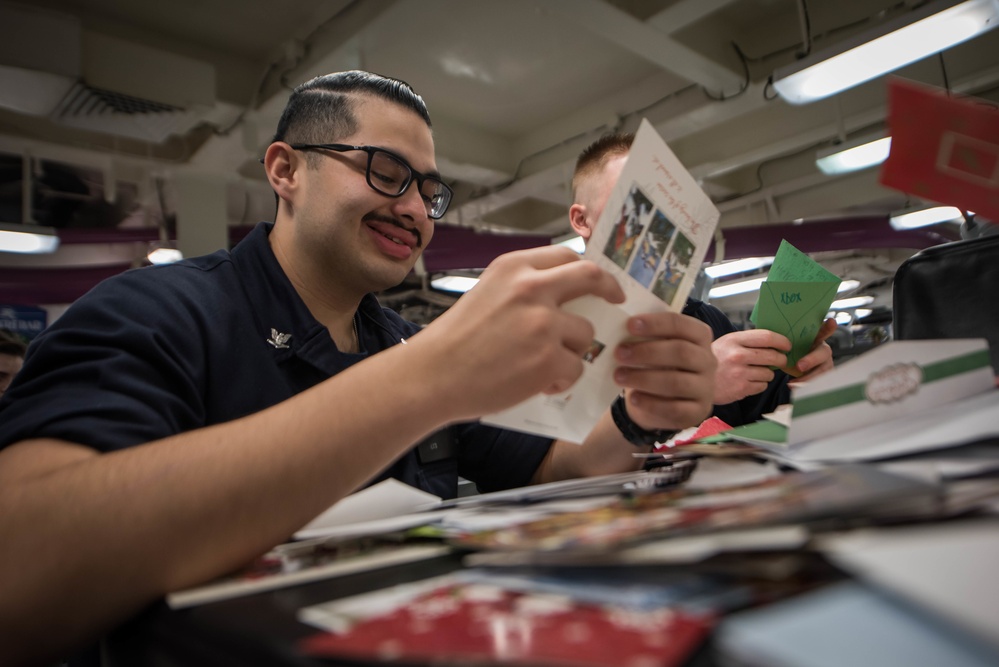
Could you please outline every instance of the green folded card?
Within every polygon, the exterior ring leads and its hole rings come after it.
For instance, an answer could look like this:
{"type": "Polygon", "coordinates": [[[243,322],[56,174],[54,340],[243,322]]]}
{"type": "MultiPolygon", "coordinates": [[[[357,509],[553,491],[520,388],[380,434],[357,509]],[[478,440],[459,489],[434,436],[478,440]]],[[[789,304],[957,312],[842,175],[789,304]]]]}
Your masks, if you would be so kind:
{"type": "Polygon", "coordinates": [[[785,336],[792,342],[792,350],[787,354],[788,366],[794,366],[810,349],[836,295],[841,282],[839,278],[783,239],[767,277],[761,286],[759,298],[750,318],[757,328],[770,330],[785,336]]]}

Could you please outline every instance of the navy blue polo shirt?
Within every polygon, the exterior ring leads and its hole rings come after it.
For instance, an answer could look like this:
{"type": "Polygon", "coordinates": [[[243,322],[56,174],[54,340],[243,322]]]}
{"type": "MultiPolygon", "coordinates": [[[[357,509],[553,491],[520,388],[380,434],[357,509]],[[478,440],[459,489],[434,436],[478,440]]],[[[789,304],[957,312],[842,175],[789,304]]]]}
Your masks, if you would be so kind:
{"type": "MultiPolygon", "coordinates": [[[[789,375],[779,370],[763,392],[728,404],[714,406],[712,414],[721,419],[731,426],[738,426],[758,421],[766,413],[772,412],[778,406],[790,401],[789,375]]],[[[738,330],[727,317],[718,308],[692,298],[686,302],[683,313],[701,320],[711,327],[714,339],[738,330]]]]}
{"type": "MultiPolygon", "coordinates": [[[[383,308],[371,294],[362,299],[357,320],[362,354],[340,353],[325,326],[315,320],[280,267],[267,241],[272,223],[261,223],[233,249],[168,265],[136,269],[104,281],[79,300],[32,342],[23,368],[0,404],[0,447],[29,438],[51,437],[85,445],[104,452],[127,448],[183,432],[236,419],[270,407],[417,333],[420,327],[383,308]]],[[[377,479],[392,477],[445,498],[455,496],[458,474],[474,481],[482,492],[526,485],[550,447],[551,440],[471,423],[450,427],[457,455],[423,461],[415,448],[385,470],[377,479]]],[[[391,406],[372,405],[372,410],[391,414],[391,406]]]]}

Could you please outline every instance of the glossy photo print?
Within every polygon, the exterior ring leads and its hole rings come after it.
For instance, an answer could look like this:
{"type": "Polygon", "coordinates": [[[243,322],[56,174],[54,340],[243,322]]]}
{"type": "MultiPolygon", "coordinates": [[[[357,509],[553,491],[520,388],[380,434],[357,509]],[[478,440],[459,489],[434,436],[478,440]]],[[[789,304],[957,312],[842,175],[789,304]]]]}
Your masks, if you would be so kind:
{"type": "Polygon", "coordinates": [[[695,247],[689,238],[682,233],[677,233],[676,238],[654,280],[651,290],[654,294],[671,306],[673,305],[680,285],[690,269],[691,261],[695,247]]]}
{"type": "Polygon", "coordinates": [[[675,226],[660,209],[656,209],[642,238],[638,245],[638,250],[635,254],[628,269],[628,273],[645,288],[649,287],[666,249],[676,230],[675,226]]]}
{"type": "Polygon", "coordinates": [[[605,246],[604,253],[610,260],[623,269],[628,266],[628,261],[643,230],[645,219],[653,209],[653,205],[649,198],[634,184],[625,199],[621,210],[621,214],[605,246]]]}

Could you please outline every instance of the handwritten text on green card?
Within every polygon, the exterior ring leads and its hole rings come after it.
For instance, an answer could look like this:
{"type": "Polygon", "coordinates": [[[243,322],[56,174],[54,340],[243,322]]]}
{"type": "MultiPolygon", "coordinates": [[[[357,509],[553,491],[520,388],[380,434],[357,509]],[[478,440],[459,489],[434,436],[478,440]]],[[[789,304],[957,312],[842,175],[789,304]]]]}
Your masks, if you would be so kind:
{"type": "Polygon", "coordinates": [[[794,366],[810,349],[840,285],[840,279],[783,239],[766,279],[761,286],[759,298],[750,318],[758,328],[770,330],[785,336],[792,342],[792,349],[788,355],[788,366],[794,366]]]}

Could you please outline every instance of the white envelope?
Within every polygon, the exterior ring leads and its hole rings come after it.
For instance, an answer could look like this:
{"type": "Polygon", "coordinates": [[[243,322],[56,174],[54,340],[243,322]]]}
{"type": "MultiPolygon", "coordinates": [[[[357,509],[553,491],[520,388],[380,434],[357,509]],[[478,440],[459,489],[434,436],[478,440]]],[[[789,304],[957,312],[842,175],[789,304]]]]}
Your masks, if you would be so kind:
{"type": "Polygon", "coordinates": [[[928,410],[995,389],[995,379],[990,363],[988,343],[985,339],[944,339],[895,341],[884,344],[817,378],[792,390],[793,413],[787,443],[792,446],[824,437],[834,436],[866,425],[883,424],[909,416],[915,417],[928,410]]]}

